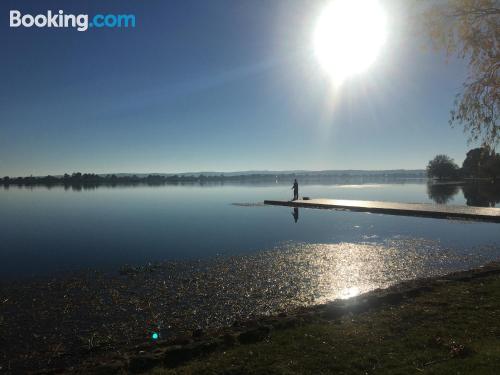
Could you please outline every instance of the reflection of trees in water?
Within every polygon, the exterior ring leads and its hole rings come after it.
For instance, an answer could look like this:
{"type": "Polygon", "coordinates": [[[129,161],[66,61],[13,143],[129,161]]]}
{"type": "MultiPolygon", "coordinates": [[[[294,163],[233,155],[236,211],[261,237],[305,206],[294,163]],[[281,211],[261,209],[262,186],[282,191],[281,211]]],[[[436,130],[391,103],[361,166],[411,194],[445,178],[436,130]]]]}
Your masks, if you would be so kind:
{"type": "Polygon", "coordinates": [[[483,184],[469,184],[462,186],[462,190],[468,206],[495,207],[495,205],[500,203],[500,183],[485,183],[483,184]]]}
{"type": "MultiPolygon", "coordinates": [[[[468,206],[489,207],[495,207],[495,205],[500,203],[500,183],[472,183],[460,186],[468,206]]],[[[427,191],[428,197],[438,204],[446,204],[453,200],[453,198],[459,191],[459,186],[452,184],[434,184],[430,181],[427,185],[427,191]]]]}
{"type": "Polygon", "coordinates": [[[427,185],[427,191],[428,197],[438,204],[446,204],[450,202],[453,198],[459,191],[459,186],[452,184],[435,184],[430,181],[427,185]]]}

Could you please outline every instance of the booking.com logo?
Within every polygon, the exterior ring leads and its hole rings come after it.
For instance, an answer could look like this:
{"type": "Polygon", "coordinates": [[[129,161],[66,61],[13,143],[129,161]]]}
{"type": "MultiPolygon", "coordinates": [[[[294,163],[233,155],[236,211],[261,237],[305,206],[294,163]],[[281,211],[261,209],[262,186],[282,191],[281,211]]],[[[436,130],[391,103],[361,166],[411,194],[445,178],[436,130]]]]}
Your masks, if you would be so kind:
{"type": "Polygon", "coordinates": [[[86,31],[90,28],[134,28],[136,24],[136,19],[134,14],[97,14],[92,17],[89,23],[89,14],[65,14],[63,10],[54,13],[49,9],[46,14],[39,14],[35,15],[29,14],[23,14],[18,10],[10,10],[10,28],[24,27],[31,28],[31,27],[44,28],[76,28],[77,31],[86,31]]]}

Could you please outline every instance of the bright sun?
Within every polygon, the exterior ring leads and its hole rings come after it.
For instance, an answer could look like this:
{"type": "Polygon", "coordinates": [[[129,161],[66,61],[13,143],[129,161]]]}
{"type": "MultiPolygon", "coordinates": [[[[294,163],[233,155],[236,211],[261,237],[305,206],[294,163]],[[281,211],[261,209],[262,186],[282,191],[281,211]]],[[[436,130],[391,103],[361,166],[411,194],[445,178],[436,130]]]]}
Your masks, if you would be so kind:
{"type": "Polygon", "coordinates": [[[383,10],[377,0],[335,0],[325,8],[318,20],[314,34],[314,47],[315,53],[321,65],[331,76],[335,83],[339,84],[348,77],[362,72],[370,66],[376,58],[380,49],[385,41],[387,32],[386,27],[386,18],[383,10]]]}

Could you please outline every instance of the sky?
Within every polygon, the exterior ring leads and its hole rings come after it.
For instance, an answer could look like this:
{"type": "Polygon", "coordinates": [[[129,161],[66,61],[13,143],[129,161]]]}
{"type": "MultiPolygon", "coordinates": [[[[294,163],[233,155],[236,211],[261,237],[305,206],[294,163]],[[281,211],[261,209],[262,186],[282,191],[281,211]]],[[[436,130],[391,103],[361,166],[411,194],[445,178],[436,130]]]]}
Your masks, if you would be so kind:
{"type": "Polygon", "coordinates": [[[449,112],[466,76],[466,63],[452,59],[448,63],[442,52],[432,50],[424,36],[416,30],[418,23],[409,1],[380,0],[388,21],[387,39],[374,63],[364,72],[336,86],[318,62],[313,49],[312,37],[319,15],[329,1],[320,0],[226,0],[132,1],[1,1],[0,39],[3,54],[0,64],[0,176],[61,174],[65,172],[131,173],[202,171],[369,169],[421,169],[437,154],[447,154],[460,164],[470,146],[462,129],[448,126],[449,112]],[[81,32],[71,29],[9,28],[10,9],[33,14],[62,10],[66,13],[103,13],[136,14],[136,27],[124,29],[97,29],[81,32]]]}

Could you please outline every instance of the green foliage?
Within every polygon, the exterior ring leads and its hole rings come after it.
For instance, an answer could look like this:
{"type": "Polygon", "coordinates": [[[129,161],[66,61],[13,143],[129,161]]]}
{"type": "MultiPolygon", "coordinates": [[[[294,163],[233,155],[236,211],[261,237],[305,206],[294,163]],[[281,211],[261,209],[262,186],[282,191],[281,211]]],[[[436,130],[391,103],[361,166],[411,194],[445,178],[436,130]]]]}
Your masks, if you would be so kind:
{"type": "Polygon", "coordinates": [[[499,179],[500,177],[500,154],[496,154],[492,156],[485,162],[484,169],[486,175],[491,177],[495,180],[499,179]]]}
{"type": "Polygon", "coordinates": [[[446,155],[438,155],[428,163],[427,170],[428,177],[432,178],[445,179],[450,179],[458,177],[459,173],[459,168],[451,158],[446,155]]]}
{"type": "Polygon", "coordinates": [[[464,177],[479,178],[488,178],[497,179],[500,175],[500,154],[496,153],[487,147],[473,149],[468,152],[462,166],[462,174],[464,177]]]}
{"type": "Polygon", "coordinates": [[[493,147],[499,143],[500,137],[499,112],[500,100],[500,76],[499,72],[500,64],[500,2],[496,0],[454,0],[432,1],[426,0],[429,5],[423,15],[423,22],[425,31],[430,37],[435,47],[445,50],[449,56],[455,56],[467,60],[469,68],[468,76],[463,84],[463,91],[457,95],[454,108],[451,112],[450,125],[462,125],[465,131],[470,134],[469,141],[480,141],[484,144],[493,147]]]}
{"type": "Polygon", "coordinates": [[[496,181],[500,176],[500,154],[496,153],[487,146],[479,148],[476,148],[469,151],[467,153],[461,169],[457,166],[451,158],[446,155],[438,155],[427,164],[427,174],[429,178],[446,179],[451,179],[460,177],[464,178],[483,179],[487,178],[496,181]]]}

